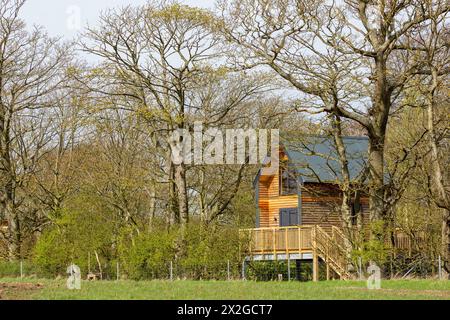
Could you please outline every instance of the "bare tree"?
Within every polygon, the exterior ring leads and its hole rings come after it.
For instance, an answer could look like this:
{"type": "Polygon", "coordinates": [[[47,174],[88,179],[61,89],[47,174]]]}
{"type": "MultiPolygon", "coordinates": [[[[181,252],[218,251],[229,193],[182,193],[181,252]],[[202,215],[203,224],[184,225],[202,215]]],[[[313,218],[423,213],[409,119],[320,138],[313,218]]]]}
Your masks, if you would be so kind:
{"type": "MultiPolygon", "coordinates": [[[[85,116],[88,109],[88,99],[76,87],[74,82],[67,79],[64,88],[53,94],[52,99],[54,105],[50,108],[45,108],[45,115],[48,120],[48,129],[50,138],[50,142],[46,145],[46,154],[42,158],[33,175],[34,181],[38,187],[30,194],[42,206],[44,214],[50,223],[55,221],[62,216],[65,200],[79,190],[80,176],[79,168],[82,161],[83,155],[79,147],[82,143],[87,141],[88,123],[85,116]]],[[[68,70],[72,69],[68,66],[68,70]]]]}
{"type": "MultiPolygon", "coordinates": [[[[104,62],[101,67],[105,70],[103,78],[109,86],[122,86],[116,94],[109,90],[109,94],[126,96],[139,102],[137,110],[150,121],[159,125],[162,132],[186,128],[186,113],[191,109],[188,93],[194,81],[202,72],[202,64],[212,55],[212,49],[218,41],[213,39],[211,30],[207,27],[212,16],[208,12],[175,4],[170,6],[164,3],[155,6],[129,7],[119,11],[109,11],[101,17],[102,26],[98,30],[92,29],[88,31],[87,36],[94,45],[83,45],[85,50],[102,58],[104,62]]],[[[177,218],[183,226],[189,221],[189,214],[185,164],[178,164],[169,169],[176,190],[177,218]]]]}
{"type": "MultiPolygon", "coordinates": [[[[232,43],[237,54],[234,62],[245,68],[263,65],[269,67],[299,91],[307,98],[304,108],[317,113],[324,112],[352,120],[365,128],[370,141],[369,154],[369,167],[370,175],[369,192],[371,221],[384,223],[390,209],[385,197],[385,160],[384,156],[387,125],[395,103],[402,95],[408,80],[416,74],[417,66],[397,64],[397,53],[412,47],[404,40],[418,28],[430,20],[431,16],[418,1],[348,0],[343,2],[325,1],[250,1],[221,2],[220,6],[223,23],[222,27],[225,37],[232,43]]],[[[446,1],[436,4],[434,15],[441,16],[450,10],[446,1]]]]}
{"type": "Polygon", "coordinates": [[[409,56],[415,56],[416,63],[420,64],[420,68],[417,72],[420,78],[420,83],[417,89],[423,99],[418,99],[417,104],[423,103],[426,116],[427,148],[425,148],[429,155],[430,164],[429,179],[429,193],[436,206],[442,210],[441,253],[446,271],[450,274],[450,204],[449,177],[444,164],[449,162],[446,152],[448,148],[448,125],[443,120],[448,114],[448,107],[449,101],[446,93],[450,70],[449,47],[448,15],[439,14],[440,6],[436,3],[430,1],[423,5],[423,11],[430,16],[429,22],[408,39],[411,44],[409,51],[409,56]]]}
{"type": "Polygon", "coordinates": [[[30,32],[25,31],[25,25],[18,17],[20,9],[24,5],[24,0],[1,0],[0,5],[0,170],[2,174],[0,178],[0,208],[8,223],[8,230],[5,236],[7,242],[10,260],[20,257],[22,243],[28,234],[32,232],[38,219],[37,209],[30,203],[34,200],[29,198],[24,190],[28,187],[32,173],[36,170],[37,164],[46,151],[46,146],[51,139],[48,129],[49,125],[44,109],[52,104],[52,94],[62,85],[64,74],[64,69],[70,56],[66,47],[59,45],[57,39],[51,39],[41,30],[36,28],[30,32]]]}
{"type": "Polygon", "coordinates": [[[135,111],[145,119],[155,134],[159,136],[160,150],[166,150],[165,162],[169,185],[169,193],[172,203],[171,207],[174,214],[170,221],[179,223],[184,227],[189,221],[189,212],[187,172],[189,168],[185,163],[177,164],[170,161],[173,146],[168,143],[171,131],[179,129],[192,130],[194,121],[202,121],[205,127],[223,125],[240,116],[239,112],[234,111],[252,96],[266,89],[268,78],[246,80],[242,77],[230,75],[227,69],[220,67],[220,53],[217,49],[220,39],[215,35],[213,15],[207,11],[177,4],[162,2],[160,4],[137,7],[128,7],[119,11],[109,11],[101,18],[102,26],[98,29],[89,29],[86,35],[91,41],[92,45],[82,45],[84,50],[102,58],[102,64],[92,72],[99,79],[97,84],[89,87],[94,91],[117,99],[122,109],[135,111]]]}

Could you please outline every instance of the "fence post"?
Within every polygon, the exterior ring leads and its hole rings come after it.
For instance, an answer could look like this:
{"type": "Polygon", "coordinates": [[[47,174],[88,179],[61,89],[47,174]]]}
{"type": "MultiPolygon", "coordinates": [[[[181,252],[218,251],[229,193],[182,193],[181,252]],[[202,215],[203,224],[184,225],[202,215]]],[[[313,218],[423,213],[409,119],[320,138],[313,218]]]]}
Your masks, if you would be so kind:
{"type": "Polygon", "coordinates": [[[290,255],[288,252],[288,258],[287,262],[288,266],[287,265],[288,269],[287,267],[288,277],[288,281],[291,281],[291,266],[290,255]]]}
{"type": "Polygon", "coordinates": [[[116,271],[116,276],[118,282],[120,278],[119,260],[118,262],[117,260],[116,271]]]}
{"type": "Polygon", "coordinates": [[[439,256],[438,259],[438,270],[439,280],[442,280],[442,265],[441,256],[439,256]]]}
{"type": "Polygon", "coordinates": [[[174,262],[170,261],[170,281],[173,281],[173,263],[174,262]]]}
{"type": "Polygon", "coordinates": [[[362,280],[362,258],[360,257],[358,257],[358,261],[359,271],[358,269],[359,276],[359,280],[362,280]]]}
{"type": "Polygon", "coordinates": [[[20,278],[23,279],[23,262],[24,261],[20,260],[20,278]]]}
{"type": "Polygon", "coordinates": [[[227,280],[230,281],[230,262],[228,259],[227,264],[227,280]]]}
{"type": "Polygon", "coordinates": [[[242,263],[242,280],[246,280],[246,260],[244,259],[242,263]]]}

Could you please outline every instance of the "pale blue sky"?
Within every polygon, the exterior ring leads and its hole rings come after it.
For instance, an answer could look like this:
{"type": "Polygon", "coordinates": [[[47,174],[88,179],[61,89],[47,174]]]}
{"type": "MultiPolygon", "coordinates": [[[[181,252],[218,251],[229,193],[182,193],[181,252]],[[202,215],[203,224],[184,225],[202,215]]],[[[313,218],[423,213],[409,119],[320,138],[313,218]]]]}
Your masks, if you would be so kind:
{"type": "MultiPolygon", "coordinates": [[[[27,1],[22,11],[21,16],[29,26],[36,25],[43,26],[51,36],[63,36],[69,39],[77,34],[77,28],[70,27],[76,25],[79,20],[82,27],[87,23],[94,26],[101,11],[108,8],[117,7],[133,4],[137,5],[146,3],[146,0],[27,0],[27,1]],[[79,19],[74,16],[79,12],[79,19]]],[[[183,0],[179,2],[194,6],[210,8],[214,7],[214,0],[183,0]]]]}

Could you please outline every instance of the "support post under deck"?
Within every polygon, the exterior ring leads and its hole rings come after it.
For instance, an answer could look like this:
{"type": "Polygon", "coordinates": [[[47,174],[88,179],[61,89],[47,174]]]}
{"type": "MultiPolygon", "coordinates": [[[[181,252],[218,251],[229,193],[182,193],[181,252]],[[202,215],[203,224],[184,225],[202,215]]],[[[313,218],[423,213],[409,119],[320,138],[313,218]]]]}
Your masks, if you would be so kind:
{"type": "Polygon", "coordinates": [[[287,262],[287,269],[288,277],[288,281],[291,281],[291,263],[290,256],[288,253],[287,262]]]}
{"type": "Polygon", "coordinates": [[[326,279],[327,281],[330,280],[330,267],[328,261],[326,263],[326,279]]]}
{"type": "Polygon", "coordinates": [[[318,256],[316,251],[314,251],[313,258],[313,281],[315,282],[319,280],[319,263],[318,256]]]}

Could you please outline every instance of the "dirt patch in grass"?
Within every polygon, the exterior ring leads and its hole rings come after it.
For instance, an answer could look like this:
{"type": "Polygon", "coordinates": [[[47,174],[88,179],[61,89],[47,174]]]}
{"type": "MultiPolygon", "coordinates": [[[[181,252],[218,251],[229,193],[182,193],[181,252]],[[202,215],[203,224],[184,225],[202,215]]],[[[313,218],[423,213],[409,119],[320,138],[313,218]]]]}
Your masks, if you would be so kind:
{"type": "Polygon", "coordinates": [[[43,284],[37,283],[0,283],[0,300],[21,300],[30,298],[31,295],[37,291],[43,289],[43,284]]]}
{"type": "Polygon", "coordinates": [[[417,296],[417,295],[437,298],[450,299],[450,290],[424,290],[402,289],[391,289],[383,288],[375,290],[371,290],[366,288],[358,287],[339,287],[336,289],[345,290],[358,290],[376,293],[385,294],[390,294],[404,296],[417,296]]]}

